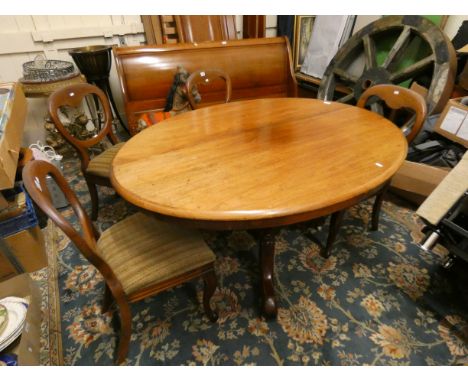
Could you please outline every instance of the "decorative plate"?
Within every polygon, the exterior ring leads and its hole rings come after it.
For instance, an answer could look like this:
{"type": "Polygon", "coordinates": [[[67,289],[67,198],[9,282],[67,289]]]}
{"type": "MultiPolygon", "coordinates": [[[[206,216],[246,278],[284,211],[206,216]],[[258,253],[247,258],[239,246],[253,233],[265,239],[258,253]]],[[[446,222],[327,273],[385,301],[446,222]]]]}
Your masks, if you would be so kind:
{"type": "Polygon", "coordinates": [[[4,305],[0,304],[0,335],[2,334],[8,322],[8,311],[6,307],[4,305]]]}
{"type": "Polygon", "coordinates": [[[0,352],[8,346],[21,334],[25,320],[27,309],[27,307],[21,302],[6,301],[2,299],[2,305],[7,308],[8,312],[8,321],[3,333],[0,334],[0,352]]]}
{"type": "Polygon", "coordinates": [[[6,297],[1,300],[0,299],[0,304],[4,304],[6,302],[12,302],[19,303],[23,304],[26,308],[29,306],[29,301],[28,299],[14,296],[9,296],[7,297],[6,297]]]}

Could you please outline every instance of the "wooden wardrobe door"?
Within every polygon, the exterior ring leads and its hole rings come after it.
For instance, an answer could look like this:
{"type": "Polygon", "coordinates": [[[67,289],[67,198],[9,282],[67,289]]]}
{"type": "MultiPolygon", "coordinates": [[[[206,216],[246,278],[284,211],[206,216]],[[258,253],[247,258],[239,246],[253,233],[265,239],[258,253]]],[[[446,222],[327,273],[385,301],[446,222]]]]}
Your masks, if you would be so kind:
{"type": "Polygon", "coordinates": [[[235,16],[231,15],[216,16],[214,15],[187,15],[183,16],[175,16],[176,23],[179,37],[179,42],[200,42],[209,41],[230,40],[237,39],[235,23],[235,16]]]}

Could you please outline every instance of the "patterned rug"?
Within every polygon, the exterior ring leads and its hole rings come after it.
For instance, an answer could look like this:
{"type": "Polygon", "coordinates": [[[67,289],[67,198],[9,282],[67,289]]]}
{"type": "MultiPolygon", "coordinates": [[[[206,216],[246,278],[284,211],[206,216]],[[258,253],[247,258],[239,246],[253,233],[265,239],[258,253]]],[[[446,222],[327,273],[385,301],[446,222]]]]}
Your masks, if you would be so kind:
{"type": "Polygon", "coordinates": [[[30,274],[31,278],[34,280],[40,291],[41,297],[41,311],[42,315],[41,326],[41,347],[39,357],[40,365],[49,366],[63,365],[61,341],[60,314],[60,300],[57,277],[58,273],[57,266],[58,252],[56,244],[58,240],[58,230],[51,221],[42,231],[44,235],[47,257],[48,255],[48,267],[30,274]]]}
{"type": "MultiPolygon", "coordinates": [[[[443,256],[432,256],[419,251],[415,243],[421,239],[420,224],[412,211],[391,201],[384,201],[379,232],[368,232],[371,204],[363,203],[349,210],[332,255],[329,259],[320,258],[316,240],[325,240],[327,227],[319,229],[303,224],[282,229],[277,237],[275,267],[275,286],[279,310],[277,320],[265,321],[259,317],[259,282],[257,244],[249,234],[243,231],[217,233],[205,232],[204,237],[217,256],[216,268],[219,286],[213,299],[219,312],[219,321],[212,325],[205,316],[200,305],[202,282],[189,283],[132,305],[133,323],[128,365],[455,365],[468,364],[468,304],[466,291],[468,268],[465,263],[459,263],[449,272],[440,266],[443,256]]],[[[112,365],[115,353],[116,336],[111,313],[101,314],[104,285],[101,275],[81,256],[60,230],[54,229],[56,250],[51,271],[49,283],[58,282],[63,359],[64,365],[112,365]]],[[[101,207],[97,227],[103,230],[132,213],[135,209],[108,189],[100,188],[101,207]]],[[[89,195],[83,178],[78,173],[78,159],[65,161],[64,172],[83,204],[90,208],[89,195]]],[[[63,212],[75,222],[69,208],[63,212]]]]}

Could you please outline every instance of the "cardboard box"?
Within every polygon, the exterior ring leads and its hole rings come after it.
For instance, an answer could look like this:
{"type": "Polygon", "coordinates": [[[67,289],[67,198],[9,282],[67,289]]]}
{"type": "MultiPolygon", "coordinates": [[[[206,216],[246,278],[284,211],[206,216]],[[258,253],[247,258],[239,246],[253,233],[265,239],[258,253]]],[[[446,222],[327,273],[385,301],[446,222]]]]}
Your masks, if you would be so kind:
{"type": "MultiPolygon", "coordinates": [[[[47,256],[45,249],[45,243],[43,234],[38,225],[2,239],[2,247],[6,246],[10,254],[14,256],[16,260],[24,271],[25,272],[33,272],[48,266],[47,256]]],[[[0,253],[0,280],[3,280],[18,274],[15,268],[4,254],[0,253]]]]}
{"type": "Polygon", "coordinates": [[[4,83],[0,85],[0,171],[0,190],[5,189],[12,188],[14,184],[15,176],[23,130],[26,115],[27,107],[26,99],[21,87],[16,83],[4,83]]]}
{"type": "Polygon", "coordinates": [[[453,141],[461,144],[468,149],[468,97],[464,97],[462,98],[458,98],[450,99],[436,123],[434,129],[435,132],[453,141]]]}
{"type": "Polygon", "coordinates": [[[414,91],[423,97],[426,98],[428,93],[428,89],[425,87],[420,85],[416,82],[413,82],[410,87],[411,88],[409,89],[414,91]]]}
{"type": "Polygon", "coordinates": [[[26,315],[25,324],[21,336],[1,353],[14,353],[18,355],[18,365],[34,366],[39,365],[40,359],[40,350],[41,346],[40,342],[41,324],[41,297],[39,289],[34,283],[32,279],[26,274],[22,274],[0,283],[0,299],[9,296],[14,296],[29,299],[29,305],[26,315]]]}
{"type": "Polygon", "coordinates": [[[426,199],[443,179],[449,173],[450,169],[431,166],[421,163],[405,161],[402,166],[393,177],[391,183],[391,187],[392,191],[404,198],[414,203],[419,204],[426,199]]]}

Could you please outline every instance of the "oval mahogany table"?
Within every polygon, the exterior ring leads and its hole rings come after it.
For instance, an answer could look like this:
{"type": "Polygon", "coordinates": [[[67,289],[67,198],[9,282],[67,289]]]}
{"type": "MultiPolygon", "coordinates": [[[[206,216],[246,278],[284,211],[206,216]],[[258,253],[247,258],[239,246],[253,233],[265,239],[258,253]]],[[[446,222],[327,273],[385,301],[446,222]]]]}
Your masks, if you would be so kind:
{"type": "Polygon", "coordinates": [[[349,105],[312,99],[292,98],[271,98],[236,102],[208,107],[176,116],[146,129],[129,140],[119,151],[112,163],[111,182],[118,193],[128,201],[163,218],[205,229],[258,229],[260,240],[260,262],[262,281],[262,308],[265,316],[274,317],[277,311],[273,285],[274,253],[274,236],[278,227],[318,218],[351,206],[371,194],[393,176],[406,157],[407,144],[404,136],[394,124],[377,114],[349,105]]]}

